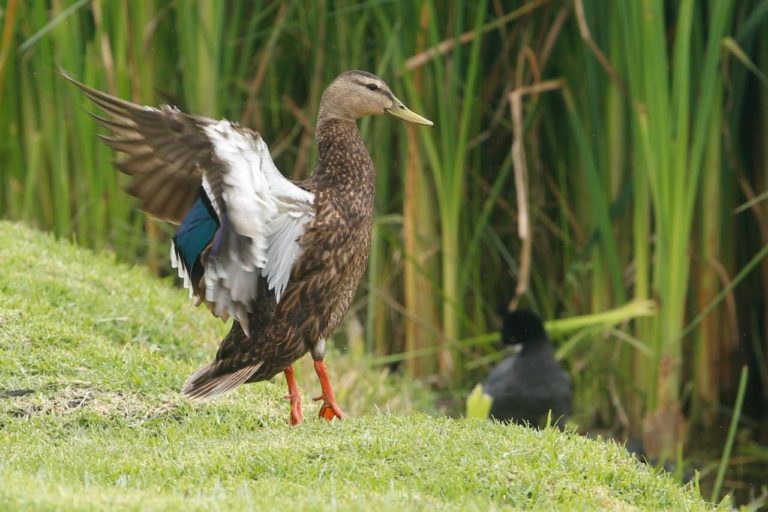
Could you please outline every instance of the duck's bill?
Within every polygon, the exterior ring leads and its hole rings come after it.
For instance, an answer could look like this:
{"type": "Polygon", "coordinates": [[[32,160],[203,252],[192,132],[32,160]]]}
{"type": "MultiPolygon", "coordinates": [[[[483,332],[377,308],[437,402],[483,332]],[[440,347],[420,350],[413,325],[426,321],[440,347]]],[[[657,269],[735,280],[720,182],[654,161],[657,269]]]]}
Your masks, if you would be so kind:
{"type": "Polygon", "coordinates": [[[433,122],[410,110],[400,101],[395,101],[395,104],[390,109],[385,109],[385,113],[391,116],[411,123],[429,126],[434,126],[433,122]]]}

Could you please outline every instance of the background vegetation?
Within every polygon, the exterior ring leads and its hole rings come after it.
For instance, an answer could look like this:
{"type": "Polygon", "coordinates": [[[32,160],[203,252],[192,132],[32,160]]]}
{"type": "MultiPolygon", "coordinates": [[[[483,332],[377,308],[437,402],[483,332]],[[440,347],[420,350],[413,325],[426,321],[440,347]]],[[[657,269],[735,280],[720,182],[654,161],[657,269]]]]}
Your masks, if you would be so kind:
{"type": "Polygon", "coordinates": [[[360,123],[378,171],[377,218],[370,270],[339,344],[361,336],[368,365],[390,365],[459,397],[506,353],[496,350],[498,311],[509,304],[534,309],[547,318],[585,317],[560,331],[558,354],[571,370],[576,390],[575,421],[582,430],[643,439],[651,456],[677,457],[682,448],[704,467],[704,483],[711,483],[743,367],[748,368],[747,394],[727,485],[734,489],[765,471],[768,455],[768,300],[767,122],[768,3],[758,0],[697,0],[665,1],[553,0],[455,2],[335,1],[250,2],[237,0],[57,1],[0,1],[0,209],[6,218],[26,220],[89,247],[114,250],[122,260],[144,260],[154,272],[165,274],[168,228],[144,217],[121,190],[124,178],[110,169],[111,151],[94,141],[97,130],[78,92],[55,75],[59,66],[90,85],[145,104],[168,102],[197,113],[235,119],[262,131],[283,173],[300,179],[310,173],[314,159],[313,122],[322,88],[343,69],[358,68],[379,73],[409,106],[435,121],[435,129],[408,127],[381,118],[360,123]],[[618,316],[592,316],[619,307],[618,316]]]}

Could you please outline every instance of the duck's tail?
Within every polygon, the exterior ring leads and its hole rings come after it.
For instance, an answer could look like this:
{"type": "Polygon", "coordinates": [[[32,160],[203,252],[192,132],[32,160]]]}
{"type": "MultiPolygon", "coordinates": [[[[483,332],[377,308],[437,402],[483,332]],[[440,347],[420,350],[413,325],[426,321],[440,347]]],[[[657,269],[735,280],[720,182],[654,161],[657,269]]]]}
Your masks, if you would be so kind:
{"type": "Polygon", "coordinates": [[[231,373],[217,373],[218,365],[216,362],[208,364],[191,375],[182,388],[182,393],[193,399],[199,399],[208,398],[222,394],[248,381],[259,369],[262,365],[263,361],[258,362],[241,368],[231,373]]]}

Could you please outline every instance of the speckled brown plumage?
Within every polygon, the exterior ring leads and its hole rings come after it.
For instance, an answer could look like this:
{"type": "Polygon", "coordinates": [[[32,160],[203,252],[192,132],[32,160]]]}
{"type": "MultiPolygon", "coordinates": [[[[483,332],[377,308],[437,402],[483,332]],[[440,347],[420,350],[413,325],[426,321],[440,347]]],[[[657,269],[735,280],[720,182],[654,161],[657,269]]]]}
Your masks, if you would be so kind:
{"type": "Polygon", "coordinates": [[[354,122],[334,119],[321,123],[317,128],[318,164],[311,178],[297,184],[315,193],[316,217],[308,226],[300,241],[303,251],[301,258],[295,263],[288,286],[279,304],[275,303],[272,293],[262,286],[258,303],[262,305],[250,317],[250,338],[246,337],[239,324],[235,323],[221,344],[215,360],[200,377],[207,379],[231,373],[245,366],[264,362],[247,382],[269,379],[284,370],[330,335],[339,324],[351,303],[361,278],[365,272],[370,251],[375,185],[374,167],[354,122]]]}
{"type": "Polygon", "coordinates": [[[192,374],[182,391],[195,399],[220,394],[241,384],[268,379],[284,370],[288,384],[292,425],[302,421],[299,395],[291,364],[310,351],[322,389],[321,418],[343,418],[343,413],[335,402],[324,362],[325,340],[339,324],[350,305],[366,267],[370,250],[375,184],[374,167],[354,120],[367,115],[387,114],[412,123],[431,125],[430,121],[408,110],[376,75],[355,70],[338,76],[323,93],[317,124],[318,161],[311,177],[303,182],[289,182],[276,170],[258,133],[232,123],[186,114],[173,107],[143,107],[102,93],[73,80],[110,118],[95,118],[115,136],[101,138],[113,148],[129,156],[115,165],[133,178],[129,192],[140,200],[140,207],[152,215],[180,225],[172,251],[172,262],[193,294],[219,317],[235,316],[231,330],[222,341],[214,361],[192,374]]]}

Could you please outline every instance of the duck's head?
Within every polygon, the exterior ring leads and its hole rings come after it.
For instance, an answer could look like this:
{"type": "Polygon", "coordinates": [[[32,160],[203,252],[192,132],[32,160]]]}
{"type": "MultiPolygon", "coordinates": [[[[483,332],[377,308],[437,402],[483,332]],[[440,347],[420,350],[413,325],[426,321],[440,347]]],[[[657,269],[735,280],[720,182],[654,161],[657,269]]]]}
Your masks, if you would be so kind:
{"type": "Polygon", "coordinates": [[[338,76],[327,88],[323,94],[320,105],[319,122],[326,119],[340,119],[353,121],[364,116],[385,114],[412,123],[432,126],[433,122],[409,110],[400,100],[395,97],[386,83],[380,78],[368,72],[355,70],[346,72],[338,76]]]}
{"type": "Polygon", "coordinates": [[[517,310],[513,311],[505,311],[501,331],[501,339],[504,344],[512,345],[521,344],[525,345],[539,343],[547,341],[547,336],[542,321],[537,314],[527,310],[517,310]]]}

